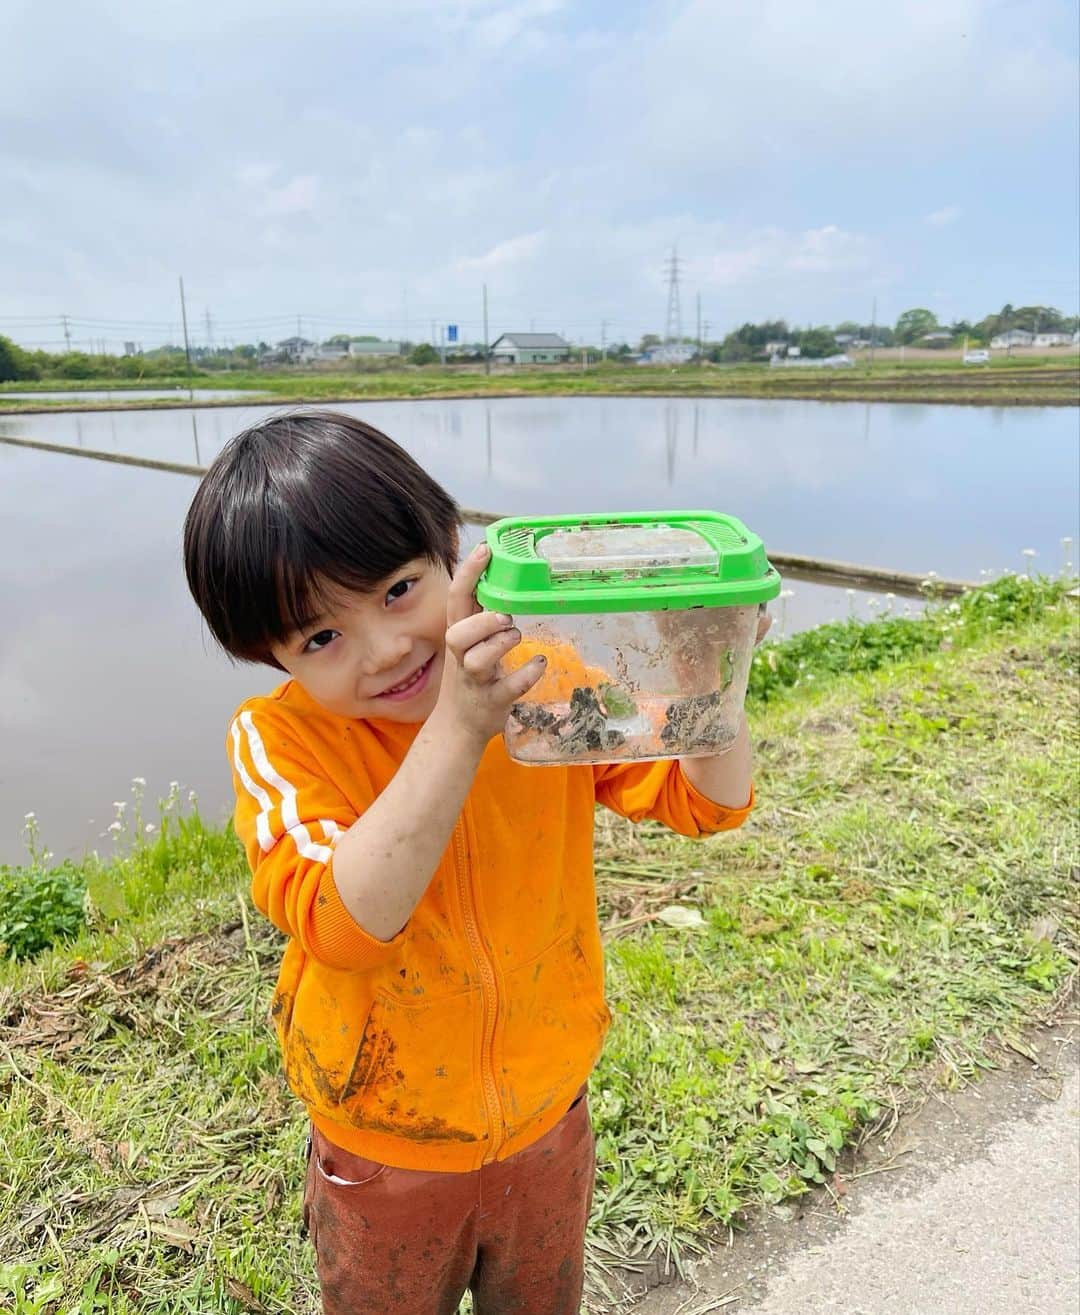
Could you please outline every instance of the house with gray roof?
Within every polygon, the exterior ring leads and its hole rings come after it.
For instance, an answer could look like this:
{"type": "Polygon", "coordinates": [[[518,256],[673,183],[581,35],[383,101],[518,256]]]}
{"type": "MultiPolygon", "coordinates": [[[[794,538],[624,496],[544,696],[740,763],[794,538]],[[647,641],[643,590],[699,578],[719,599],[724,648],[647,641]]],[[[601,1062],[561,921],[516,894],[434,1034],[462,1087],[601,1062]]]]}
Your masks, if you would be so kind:
{"type": "Polygon", "coordinates": [[[990,347],[997,349],[1007,349],[1015,347],[1031,347],[1034,340],[1034,334],[1027,330],[1016,328],[1011,328],[1006,331],[998,334],[991,338],[990,347]]]}
{"type": "Polygon", "coordinates": [[[277,353],[281,359],[293,363],[307,363],[316,358],[317,344],[300,336],[294,336],[277,342],[277,353]]]}
{"type": "Polygon", "coordinates": [[[572,348],[560,335],[551,333],[504,333],[491,345],[490,358],[497,363],[518,364],[554,363],[569,360],[572,348]]]}

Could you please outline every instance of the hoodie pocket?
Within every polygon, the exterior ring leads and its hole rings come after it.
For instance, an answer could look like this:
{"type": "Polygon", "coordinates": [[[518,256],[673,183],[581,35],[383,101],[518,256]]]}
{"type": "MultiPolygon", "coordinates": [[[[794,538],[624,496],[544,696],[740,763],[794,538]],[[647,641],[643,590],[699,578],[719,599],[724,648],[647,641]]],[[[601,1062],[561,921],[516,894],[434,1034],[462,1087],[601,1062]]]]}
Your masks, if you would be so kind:
{"type": "Polygon", "coordinates": [[[506,1002],[501,1033],[499,1086],[510,1136],[561,1098],[571,1099],[596,1063],[610,1018],[601,989],[574,934],[562,938],[531,961],[509,972],[506,978],[506,1002]]]}
{"type": "Polygon", "coordinates": [[[421,1001],[407,1001],[381,990],[376,993],[350,1068],[344,1078],[333,1117],[348,1125],[414,1141],[476,1141],[486,1136],[486,1120],[477,1068],[479,997],[473,990],[421,1001]]]}

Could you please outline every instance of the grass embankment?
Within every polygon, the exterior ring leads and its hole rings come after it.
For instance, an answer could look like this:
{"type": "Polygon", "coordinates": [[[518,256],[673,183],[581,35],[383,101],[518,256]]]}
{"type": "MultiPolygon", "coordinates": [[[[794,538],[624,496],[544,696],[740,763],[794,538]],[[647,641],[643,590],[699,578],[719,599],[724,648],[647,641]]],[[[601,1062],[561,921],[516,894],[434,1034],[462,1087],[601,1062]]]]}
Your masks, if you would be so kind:
{"type": "MultiPolygon", "coordinates": [[[[600,363],[587,368],[496,368],[488,376],[478,366],[361,368],[341,373],[318,370],[195,372],[193,387],[250,390],[261,395],[260,400],[284,402],[330,402],[395,399],[539,396],[660,396],[774,398],[846,401],[895,401],[1009,405],[1075,405],[1080,403],[1080,369],[1075,358],[1047,357],[1027,360],[999,359],[988,366],[966,367],[954,361],[886,362],[871,369],[863,362],[849,369],[771,368],[767,365],[646,367],[600,363]]],[[[74,410],[187,406],[187,377],[141,380],[46,381],[0,387],[0,413],[41,410],[74,410]],[[66,388],[122,392],[128,389],[178,388],[177,398],[65,402],[60,400],[4,398],[5,391],[53,391],[66,388]]],[[[194,405],[244,405],[240,402],[198,402],[194,405]]]]}
{"type": "MultiPolygon", "coordinates": [[[[605,818],[598,833],[597,860],[615,1025],[590,1088],[600,1163],[591,1237],[593,1291],[600,1294],[606,1267],[662,1245],[682,1245],[755,1203],[773,1202],[832,1177],[839,1147],[926,1090],[957,1083],[990,1061],[988,1046],[1049,1009],[1076,965],[1074,909],[1078,631],[1075,604],[1054,587],[1011,579],[933,614],[931,639],[917,622],[840,625],[762,650],[753,688],[759,806],[743,830],[701,844],[605,818]],[[829,675],[839,649],[851,674],[829,675]]],[[[14,1312],[315,1312],[311,1258],[297,1234],[304,1122],[283,1084],[265,1016],[280,946],[277,934],[247,906],[245,871],[233,839],[168,809],[154,838],[132,818],[127,833],[141,838],[112,863],[82,865],[92,898],[92,924],[68,945],[2,969],[0,1068],[6,1108],[0,1176],[8,1189],[0,1202],[0,1293],[14,1312]]]]}

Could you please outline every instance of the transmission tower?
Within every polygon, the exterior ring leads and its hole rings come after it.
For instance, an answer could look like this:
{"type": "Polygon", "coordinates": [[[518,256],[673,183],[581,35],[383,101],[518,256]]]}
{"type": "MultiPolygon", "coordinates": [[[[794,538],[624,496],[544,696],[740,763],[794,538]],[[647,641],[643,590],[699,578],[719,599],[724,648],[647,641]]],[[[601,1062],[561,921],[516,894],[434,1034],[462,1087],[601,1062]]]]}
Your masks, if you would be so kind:
{"type": "Polygon", "coordinates": [[[666,271],[668,279],[668,301],[664,343],[666,348],[680,347],[682,343],[682,332],[679,284],[680,260],[677,254],[677,249],[673,246],[671,255],[666,262],[666,271]]]}

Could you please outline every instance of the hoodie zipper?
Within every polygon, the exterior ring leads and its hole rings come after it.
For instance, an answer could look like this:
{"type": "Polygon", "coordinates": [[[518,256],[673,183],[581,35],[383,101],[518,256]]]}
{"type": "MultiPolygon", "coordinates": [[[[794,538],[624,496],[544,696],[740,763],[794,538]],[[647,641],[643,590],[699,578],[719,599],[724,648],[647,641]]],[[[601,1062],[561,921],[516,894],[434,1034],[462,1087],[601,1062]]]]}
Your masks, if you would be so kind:
{"type": "Polygon", "coordinates": [[[454,829],[454,850],[466,936],[481,978],[482,1030],[481,1043],[481,1075],[485,1112],[490,1133],[490,1148],[492,1156],[503,1135],[502,1115],[494,1073],[494,1039],[497,1008],[497,993],[494,969],[480,933],[475,914],[469,872],[467,840],[465,830],[465,809],[454,829]]]}

